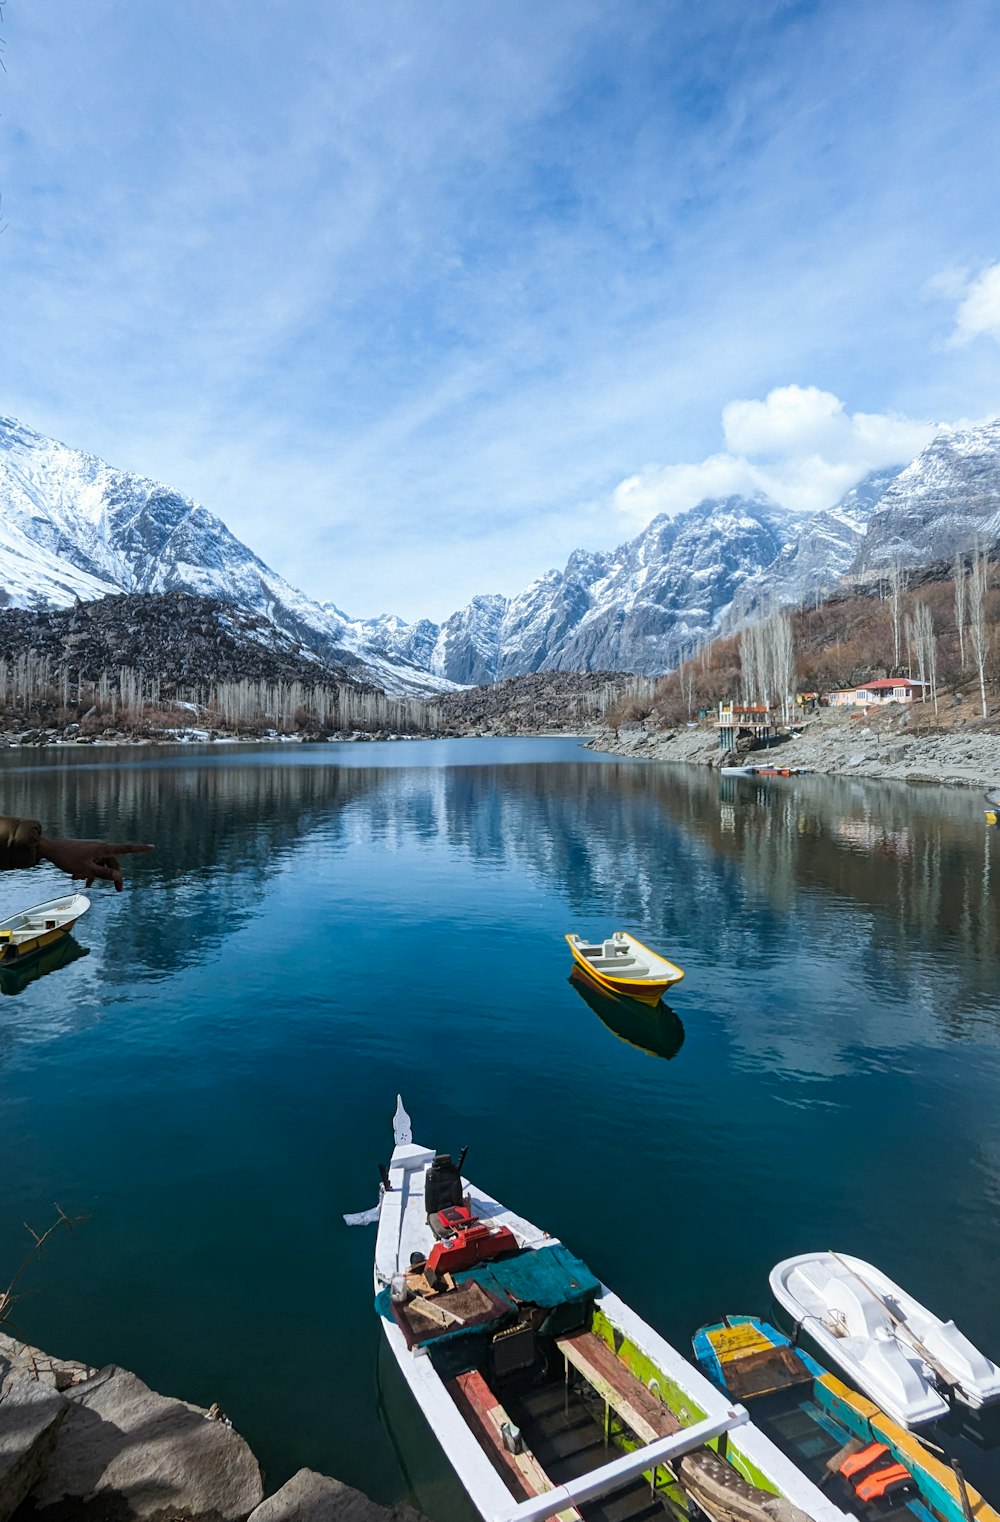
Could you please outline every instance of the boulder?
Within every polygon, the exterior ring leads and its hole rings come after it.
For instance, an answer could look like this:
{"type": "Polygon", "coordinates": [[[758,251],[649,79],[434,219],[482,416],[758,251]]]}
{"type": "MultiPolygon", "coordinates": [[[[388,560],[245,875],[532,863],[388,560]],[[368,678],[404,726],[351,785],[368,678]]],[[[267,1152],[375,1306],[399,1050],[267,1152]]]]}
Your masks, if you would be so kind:
{"type": "Polygon", "coordinates": [[[57,1435],[54,1452],[31,1496],[41,1518],[48,1508],[60,1508],[53,1516],[65,1516],[72,1498],[78,1498],[72,1514],[107,1522],[166,1522],[181,1517],[187,1522],[242,1522],[264,1497],[260,1469],[246,1442],[224,1421],[211,1419],[202,1408],[156,1394],[134,1374],[110,1365],[68,1392],[66,1414],[57,1435]]]}
{"type": "Polygon", "coordinates": [[[0,1522],[7,1522],[28,1495],[42,1474],[55,1449],[59,1429],[68,1408],[68,1401],[54,1390],[14,1371],[8,1360],[0,1359],[0,1522]]]}
{"type": "Polygon", "coordinates": [[[27,1344],[18,1341],[0,1331],[0,1367],[5,1360],[10,1366],[12,1374],[26,1376],[54,1390],[63,1391],[92,1377],[96,1371],[90,1366],[74,1361],[57,1359],[27,1344]]]}
{"type": "Polygon", "coordinates": [[[423,1522],[421,1515],[403,1502],[387,1509],[378,1505],[360,1492],[336,1480],[307,1469],[301,1469],[278,1491],[259,1505],[251,1514],[249,1522],[423,1522]]]}

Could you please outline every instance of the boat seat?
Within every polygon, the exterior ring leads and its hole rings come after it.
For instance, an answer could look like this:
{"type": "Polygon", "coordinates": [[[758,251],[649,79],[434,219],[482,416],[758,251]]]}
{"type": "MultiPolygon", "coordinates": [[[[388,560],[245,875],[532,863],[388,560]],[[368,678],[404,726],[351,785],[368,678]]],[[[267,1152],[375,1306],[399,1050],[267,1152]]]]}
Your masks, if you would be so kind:
{"type": "Polygon", "coordinates": [[[625,1366],[603,1340],[594,1333],[584,1332],[557,1340],[557,1346],[568,1364],[572,1364],[588,1383],[608,1404],[644,1444],[680,1431],[681,1424],[674,1415],[644,1383],[625,1366]]]}
{"type": "Polygon", "coordinates": [[[639,966],[635,958],[631,956],[619,956],[615,957],[601,957],[592,959],[593,965],[600,970],[612,971],[631,968],[639,966]]]}

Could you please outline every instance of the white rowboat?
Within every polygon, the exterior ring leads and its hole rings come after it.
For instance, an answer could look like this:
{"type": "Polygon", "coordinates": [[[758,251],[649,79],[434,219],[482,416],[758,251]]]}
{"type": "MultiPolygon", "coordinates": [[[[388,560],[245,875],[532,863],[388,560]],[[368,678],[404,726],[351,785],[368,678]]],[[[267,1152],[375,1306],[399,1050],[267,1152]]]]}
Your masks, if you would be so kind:
{"type": "MultiPolygon", "coordinates": [[[[413,1142],[409,1119],[399,1100],[394,1121],[395,1144],[378,1208],[374,1285],[382,1330],[407,1384],[472,1502],[485,1522],[574,1522],[605,1515],[590,1505],[614,1494],[616,1518],[648,1514],[652,1498],[676,1516],[685,1516],[687,1494],[718,1522],[844,1522],[844,1514],[748,1420],[747,1416],[552,1237],[467,1181],[457,1163],[413,1142]],[[597,1437],[588,1447],[567,1449],[587,1429],[597,1437]],[[452,1178],[451,1203],[441,1208],[440,1183],[452,1178]],[[460,1271],[458,1259],[475,1249],[476,1267],[460,1271]],[[724,1458],[704,1446],[723,1435],[724,1458]]],[[[346,1220],[360,1225],[367,1213],[346,1220]]]]}
{"type": "Polygon", "coordinates": [[[0,966],[9,966],[41,951],[68,933],[76,922],[90,908],[90,899],[78,893],[61,897],[32,907],[0,921],[0,966]]]}
{"type": "Polygon", "coordinates": [[[913,1428],[942,1418],[950,1408],[942,1387],[967,1406],[978,1408],[1000,1400],[1000,1369],[961,1333],[953,1321],[942,1321],[874,1266],[853,1256],[827,1251],[799,1255],[779,1262],[769,1276],[775,1299],[859,1388],[900,1424],[913,1428]]]}

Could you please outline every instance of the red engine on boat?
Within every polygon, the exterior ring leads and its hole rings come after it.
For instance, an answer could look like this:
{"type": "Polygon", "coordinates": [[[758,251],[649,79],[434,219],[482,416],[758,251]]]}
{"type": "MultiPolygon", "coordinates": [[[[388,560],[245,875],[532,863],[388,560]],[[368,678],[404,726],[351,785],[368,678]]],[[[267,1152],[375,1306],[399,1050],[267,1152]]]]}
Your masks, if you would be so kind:
{"type": "Polygon", "coordinates": [[[455,1272],[518,1250],[518,1243],[512,1231],[506,1227],[493,1230],[481,1223],[474,1223],[449,1238],[436,1242],[427,1259],[427,1271],[439,1273],[455,1272]]]}
{"type": "Polygon", "coordinates": [[[467,1206],[460,1205],[445,1208],[435,1212],[431,1223],[437,1237],[442,1237],[457,1232],[474,1224],[476,1219],[467,1206]],[[436,1221],[437,1225],[432,1225],[436,1221]]]}

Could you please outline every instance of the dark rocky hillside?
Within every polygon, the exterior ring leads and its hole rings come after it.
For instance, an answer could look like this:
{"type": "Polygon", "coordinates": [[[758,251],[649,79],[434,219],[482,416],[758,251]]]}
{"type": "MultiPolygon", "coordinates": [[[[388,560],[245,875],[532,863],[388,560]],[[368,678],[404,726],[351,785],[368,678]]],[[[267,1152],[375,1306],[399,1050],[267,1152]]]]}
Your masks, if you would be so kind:
{"type": "Polygon", "coordinates": [[[89,681],[125,666],[161,681],[164,691],[245,677],[263,681],[350,682],[343,667],[321,664],[265,618],[216,599],[177,592],[158,594],[123,594],[59,610],[0,609],[0,658],[11,660],[31,652],[56,667],[67,666],[72,682],[80,676],[89,681]]]}
{"type": "Polygon", "coordinates": [[[508,678],[504,681],[442,695],[429,705],[441,731],[464,734],[484,733],[525,734],[558,731],[581,734],[595,729],[607,708],[638,689],[651,695],[655,683],[623,673],[546,671],[508,678]]]}

